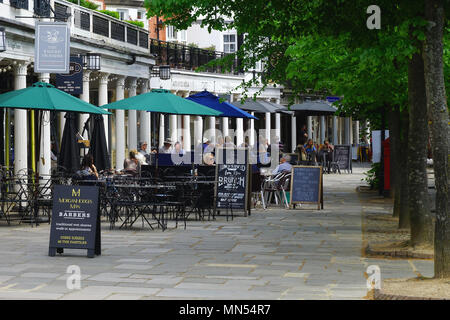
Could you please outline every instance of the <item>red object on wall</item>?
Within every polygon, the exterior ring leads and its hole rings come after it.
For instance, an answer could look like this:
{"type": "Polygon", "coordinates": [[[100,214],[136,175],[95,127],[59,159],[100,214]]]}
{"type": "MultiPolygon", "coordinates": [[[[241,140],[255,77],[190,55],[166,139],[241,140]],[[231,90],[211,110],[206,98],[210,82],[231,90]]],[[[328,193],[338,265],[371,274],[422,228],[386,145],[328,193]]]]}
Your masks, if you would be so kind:
{"type": "Polygon", "coordinates": [[[383,142],[384,154],[384,190],[390,190],[390,138],[388,138],[383,142]]]}

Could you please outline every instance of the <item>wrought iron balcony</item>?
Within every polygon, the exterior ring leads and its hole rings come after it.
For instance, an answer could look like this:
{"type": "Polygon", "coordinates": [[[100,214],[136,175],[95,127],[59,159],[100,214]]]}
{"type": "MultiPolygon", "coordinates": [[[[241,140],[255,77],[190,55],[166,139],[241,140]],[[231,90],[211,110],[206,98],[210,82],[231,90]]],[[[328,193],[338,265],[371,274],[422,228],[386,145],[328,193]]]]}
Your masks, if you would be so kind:
{"type": "Polygon", "coordinates": [[[34,0],[34,12],[37,16],[44,17],[49,17],[50,15],[50,0],[34,0]]]}
{"type": "Polygon", "coordinates": [[[29,5],[28,0],[10,0],[10,5],[13,7],[20,9],[26,9],[28,10],[29,5]]]}
{"type": "MultiPolygon", "coordinates": [[[[150,39],[150,53],[156,56],[156,65],[168,65],[174,69],[195,70],[213,60],[225,57],[226,53],[192,47],[172,42],[167,42],[154,39],[150,39]]],[[[225,73],[237,75],[238,74],[243,73],[239,66],[239,62],[236,58],[231,66],[231,70],[226,70],[220,66],[212,66],[205,69],[206,72],[219,73],[225,73]]]]}
{"type": "Polygon", "coordinates": [[[123,42],[124,46],[134,45],[134,46],[146,51],[148,54],[149,42],[149,35],[148,31],[144,29],[123,21],[114,18],[99,12],[88,9],[65,1],[55,0],[54,8],[55,12],[56,20],[63,20],[66,12],[70,12],[71,16],[71,24],[74,28],[73,30],[76,35],[78,33],[83,36],[96,39],[100,36],[113,40],[112,45],[116,41],[123,42]]]}

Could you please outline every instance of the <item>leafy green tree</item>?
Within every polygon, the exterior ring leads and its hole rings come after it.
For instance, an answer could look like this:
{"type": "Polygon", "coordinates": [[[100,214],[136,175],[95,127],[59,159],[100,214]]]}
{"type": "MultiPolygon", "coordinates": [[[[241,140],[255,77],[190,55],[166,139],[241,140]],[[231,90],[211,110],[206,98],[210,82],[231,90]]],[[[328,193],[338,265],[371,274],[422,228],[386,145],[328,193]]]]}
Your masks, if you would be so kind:
{"type": "MultiPolygon", "coordinates": [[[[239,34],[246,34],[245,41],[236,54],[244,70],[252,69],[257,61],[264,61],[264,77],[249,80],[241,86],[245,89],[261,81],[264,86],[273,82],[289,86],[295,94],[303,92],[306,88],[327,89],[344,96],[339,109],[347,115],[364,115],[376,123],[380,118],[376,114],[394,109],[402,114],[402,129],[403,143],[413,152],[407,138],[410,130],[414,131],[411,141],[415,143],[415,131],[420,129],[421,138],[426,140],[426,128],[422,122],[417,122],[417,115],[424,103],[415,99],[422,96],[425,82],[429,117],[432,121],[432,140],[436,177],[444,170],[443,174],[436,183],[438,204],[437,209],[436,239],[438,254],[435,262],[435,274],[439,277],[450,277],[450,259],[448,193],[448,109],[445,99],[444,70],[448,71],[448,58],[443,58],[442,39],[445,24],[444,10],[450,10],[449,2],[443,0],[419,1],[398,0],[400,1],[380,0],[376,2],[382,11],[381,30],[368,30],[366,23],[368,16],[366,9],[373,3],[367,0],[308,1],[292,0],[254,1],[234,0],[215,1],[211,0],[145,0],[149,16],[157,15],[162,16],[179,29],[185,29],[201,17],[201,25],[215,30],[236,29],[239,34]],[[421,63],[423,51],[424,81],[415,70],[421,63]],[[227,23],[225,17],[233,17],[233,22],[227,23]]],[[[408,161],[404,167],[408,170],[410,165],[413,173],[404,175],[413,186],[412,195],[418,187],[422,193],[424,184],[423,151],[420,146],[416,151],[422,155],[417,162],[408,161]]],[[[414,204],[421,199],[415,195],[406,207],[415,209],[414,204]]],[[[413,223],[421,229],[424,220],[413,218],[413,223]]],[[[229,65],[232,59],[228,56],[221,63],[229,65]]]]}

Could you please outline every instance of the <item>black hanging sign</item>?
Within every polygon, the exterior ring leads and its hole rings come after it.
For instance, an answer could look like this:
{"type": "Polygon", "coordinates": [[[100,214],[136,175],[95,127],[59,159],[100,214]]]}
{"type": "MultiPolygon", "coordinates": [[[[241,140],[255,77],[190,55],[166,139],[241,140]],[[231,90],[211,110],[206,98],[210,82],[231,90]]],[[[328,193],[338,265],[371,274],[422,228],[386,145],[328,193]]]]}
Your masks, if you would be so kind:
{"type": "Polygon", "coordinates": [[[318,204],[318,209],[323,208],[323,181],[322,166],[293,166],[292,171],[290,195],[291,199],[290,203],[293,204],[297,203],[314,204],[318,204]]]}
{"type": "Polygon", "coordinates": [[[75,185],[71,186],[65,185],[55,185],[53,192],[53,199],[52,220],[50,233],[49,256],[55,256],[55,252],[62,253],[64,248],[73,249],[87,249],[87,256],[101,255],[100,219],[99,212],[99,186],[83,186],[75,185]]]}
{"type": "Polygon", "coordinates": [[[83,64],[82,57],[72,56],[70,58],[69,74],[56,74],[56,87],[61,90],[69,94],[78,95],[83,93],[83,64]]]}

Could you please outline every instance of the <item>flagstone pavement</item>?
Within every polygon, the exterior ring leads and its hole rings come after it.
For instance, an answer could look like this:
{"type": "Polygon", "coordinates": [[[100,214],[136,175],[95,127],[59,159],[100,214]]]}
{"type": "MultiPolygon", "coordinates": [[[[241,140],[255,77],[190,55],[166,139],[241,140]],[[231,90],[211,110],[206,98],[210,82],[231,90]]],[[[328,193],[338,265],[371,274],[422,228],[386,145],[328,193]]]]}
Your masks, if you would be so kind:
{"type": "Polygon", "coordinates": [[[166,231],[145,229],[138,223],[133,230],[110,230],[107,222],[102,225],[102,255],[87,259],[85,250],[66,250],[64,254],[53,257],[48,257],[49,232],[49,224],[42,224],[35,228],[25,224],[9,226],[2,224],[0,228],[0,299],[171,299],[224,299],[229,300],[250,299],[254,300],[297,299],[363,299],[367,293],[365,272],[370,265],[380,266],[381,278],[425,276],[433,276],[433,262],[424,260],[396,260],[370,259],[362,256],[363,243],[361,227],[364,210],[389,212],[390,206],[367,203],[356,191],[356,187],[365,183],[361,181],[368,166],[355,166],[353,173],[324,175],[324,210],[317,210],[315,206],[303,206],[294,210],[282,209],[273,205],[269,210],[256,209],[248,217],[240,216],[228,221],[222,216],[213,221],[188,221],[187,230],[170,225],[166,231]],[[67,285],[68,269],[72,265],[79,266],[81,273],[80,289],[69,289],[67,285]]]}

